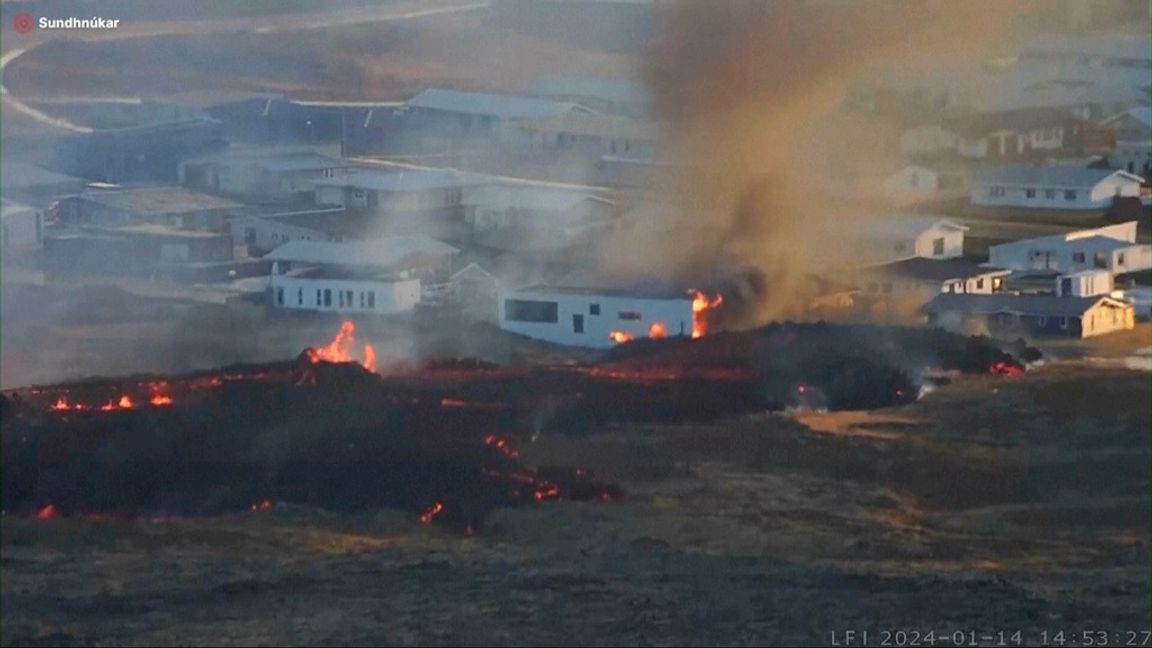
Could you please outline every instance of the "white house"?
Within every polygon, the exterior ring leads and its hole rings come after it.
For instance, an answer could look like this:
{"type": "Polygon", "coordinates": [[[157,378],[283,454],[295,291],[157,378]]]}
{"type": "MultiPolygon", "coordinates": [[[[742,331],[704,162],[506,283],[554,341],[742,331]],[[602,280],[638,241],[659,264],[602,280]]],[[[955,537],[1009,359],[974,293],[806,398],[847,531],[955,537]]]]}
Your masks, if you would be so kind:
{"type": "Polygon", "coordinates": [[[1139,106],[1114,115],[1100,122],[1100,126],[1115,133],[1115,147],[1108,159],[1113,167],[1142,175],[1147,179],[1152,177],[1152,106],[1139,106]]]}
{"type": "Polygon", "coordinates": [[[878,263],[914,257],[933,259],[951,259],[963,256],[965,234],[967,227],[938,216],[911,214],[882,214],[863,220],[859,229],[849,228],[833,230],[828,236],[834,237],[837,245],[849,251],[857,263],[878,263]]]}
{"type": "Polygon", "coordinates": [[[609,348],[623,340],[650,337],[691,335],[693,330],[692,296],[682,292],[648,293],[608,289],[539,286],[501,291],[499,299],[499,323],[503,330],[562,345],[595,348],[609,348]]]}
{"type": "Polygon", "coordinates": [[[5,199],[0,199],[0,256],[6,259],[40,247],[43,241],[43,215],[41,211],[33,207],[5,199]]]}
{"type": "Polygon", "coordinates": [[[981,174],[973,184],[970,197],[973,205],[995,207],[1013,207],[1078,210],[1107,208],[1115,197],[1140,197],[1140,177],[1120,170],[1081,168],[1066,166],[1010,166],[990,169],[981,174]]]}
{"type": "Polygon", "coordinates": [[[427,237],[404,236],[351,243],[292,241],[270,252],[265,258],[273,261],[270,283],[273,305],[278,308],[327,312],[388,314],[410,311],[421,301],[422,279],[434,283],[447,277],[456,248],[427,237]]]}
{"type": "Polygon", "coordinates": [[[496,134],[507,124],[522,120],[544,119],[572,112],[592,113],[591,109],[578,104],[531,97],[462,91],[438,88],[429,88],[406,101],[406,109],[425,126],[435,127],[449,134],[496,134]]]}
{"type": "Polygon", "coordinates": [[[880,186],[881,194],[892,203],[899,205],[906,205],[935,200],[960,197],[967,194],[967,180],[963,172],[915,164],[909,164],[899,169],[884,179],[880,186]]]}
{"type": "Polygon", "coordinates": [[[1145,270],[1152,268],[1152,245],[1136,244],[1137,222],[1133,221],[1103,227],[1005,243],[989,247],[989,265],[1020,271],[1047,270],[1068,273],[1091,269],[1104,269],[1116,274],[1121,274],[1145,270]]]}
{"type": "Polygon", "coordinates": [[[981,266],[958,258],[942,259],[911,257],[887,263],[860,268],[858,281],[864,295],[882,300],[896,310],[919,307],[939,293],[990,294],[1001,291],[1003,278],[1010,274],[1011,270],[981,266]]]}
{"type": "Polygon", "coordinates": [[[563,237],[585,228],[591,223],[606,221],[611,217],[613,205],[611,201],[586,192],[563,189],[489,185],[466,188],[462,200],[465,210],[465,220],[477,232],[510,228],[524,228],[543,236],[563,237]]]}
{"type": "Polygon", "coordinates": [[[259,148],[234,150],[219,154],[194,158],[181,162],[178,172],[180,184],[190,188],[221,194],[273,201],[287,201],[297,199],[311,199],[315,194],[315,180],[334,177],[347,171],[348,165],[343,160],[311,149],[274,149],[259,148]]]}
{"type": "Polygon", "coordinates": [[[356,236],[345,237],[344,231],[362,229],[364,219],[348,213],[343,208],[335,207],[296,212],[263,214],[256,216],[235,217],[228,222],[233,240],[247,246],[249,254],[258,255],[276,248],[288,242],[297,240],[339,242],[349,238],[361,238],[356,236]],[[348,228],[339,226],[344,221],[350,221],[348,228]]]}
{"type": "Polygon", "coordinates": [[[1135,320],[1133,305],[1102,295],[1084,297],[1047,295],[1003,295],[939,294],[925,305],[923,311],[927,313],[930,324],[965,334],[989,334],[1007,337],[1032,336],[1088,337],[1133,328],[1135,320]]]}
{"type": "Polygon", "coordinates": [[[656,152],[662,129],[661,125],[655,122],[625,117],[575,112],[570,112],[539,120],[526,120],[517,123],[515,131],[521,142],[545,151],[556,152],[573,151],[587,153],[595,156],[612,155],[637,159],[652,159],[656,157],[656,152]]]}

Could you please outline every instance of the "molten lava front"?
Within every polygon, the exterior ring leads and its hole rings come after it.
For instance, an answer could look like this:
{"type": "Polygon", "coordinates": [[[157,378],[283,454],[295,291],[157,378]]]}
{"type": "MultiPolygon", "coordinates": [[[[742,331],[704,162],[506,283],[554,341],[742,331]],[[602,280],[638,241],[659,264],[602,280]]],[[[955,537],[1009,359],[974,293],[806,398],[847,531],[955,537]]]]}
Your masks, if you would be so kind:
{"type": "MultiPolygon", "coordinates": [[[[307,353],[313,362],[355,362],[351,352],[355,345],[356,326],[352,320],[345,320],[336,334],[327,345],[308,349],[307,353]]],[[[373,345],[364,344],[360,364],[370,372],[376,371],[376,356],[373,345]]]]}

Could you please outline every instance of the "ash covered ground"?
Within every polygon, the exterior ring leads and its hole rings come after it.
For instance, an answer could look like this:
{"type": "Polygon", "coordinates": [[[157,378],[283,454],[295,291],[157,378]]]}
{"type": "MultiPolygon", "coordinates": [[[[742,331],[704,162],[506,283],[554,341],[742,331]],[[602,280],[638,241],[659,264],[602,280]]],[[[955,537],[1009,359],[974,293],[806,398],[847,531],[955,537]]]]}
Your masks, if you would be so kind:
{"type": "MultiPolygon", "coordinates": [[[[495,509],[471,538],[449,525],[423,524],[415,511],[373,507],[341,512],[287,501],[218,515],[105,519],[98,516],[5,517],[3,521],[3,644],[272,644],[288,642],[359,644],[824,644],[846,629],[1022,630],[1026,637],[1057,627],[1138,629],[1149,626],[1150,412],[1147,373],[1084,360],[1064,360],[1016,376],[963,375],[914,402],[878,410],[793,413],[744,412],[704,422],[657,423],[600,421],[578,434],[546,434],[514,441],[524,464],[588,469],[627,495],[610,502],[549,501],[495,509]]],[[[621,362],[654,356],[622,348],[621,362]]]]}

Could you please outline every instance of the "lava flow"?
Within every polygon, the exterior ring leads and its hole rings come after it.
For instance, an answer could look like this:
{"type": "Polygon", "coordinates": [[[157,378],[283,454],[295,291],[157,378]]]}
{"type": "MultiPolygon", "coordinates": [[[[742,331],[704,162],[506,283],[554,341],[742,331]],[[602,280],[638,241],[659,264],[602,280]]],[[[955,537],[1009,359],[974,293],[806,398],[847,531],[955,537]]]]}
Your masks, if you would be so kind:
{"type": "Polygon", "coordinates": [[[610,340],[611,339],[617,344],[621,344],[632,341],[633,337],[629,332],[614,330],[609,333],[610,340]]]}
{"type": "MultiPolygon", "coordinates": [[[[350,320],[345,320],[336,334],[328,344],[318,348],[314,347],[307,350],[308,356],[313,363],[322,361],[335,363],[356,361],[352,358],[351,350],[355,343],[355,323],[350,320]]],[[[369,371],[376,371],[376,358],[373,346],[366,343],[363,348],[362,359],[359,363],[369,371]]]]}

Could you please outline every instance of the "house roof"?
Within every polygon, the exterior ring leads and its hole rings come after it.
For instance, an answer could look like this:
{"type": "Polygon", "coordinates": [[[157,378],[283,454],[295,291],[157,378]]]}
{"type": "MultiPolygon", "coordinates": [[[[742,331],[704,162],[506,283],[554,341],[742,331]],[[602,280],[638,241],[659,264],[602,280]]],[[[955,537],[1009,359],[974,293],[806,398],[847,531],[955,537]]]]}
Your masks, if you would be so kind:
{"type": "Polygon", "coordinates": [[[984,314],[1009,313],[1043,316],[1068,317],[1079,317],[1102,301],[1115,302],[1106,296],[1079,297],[1047,295],[977,294],[963,294],[941,293],[924,305],[923,310],[929,313],[955,311],[984,314]]]}
{"type": "Polygon", "coordinates": [[[570,112],[541,120],[529,120],[520,124],[521,128],[542,132],[561,133],[592,137],[625,139],[649,141],[658,139],[660,135],[660,125],[652,121],[609,115],[570,112]]]}
{"type": "Polygon", "coordinates": [[[984,171],[977,180],[978,185],[999,185],[1090,189],[1108,177],[1115,175],[1134,182],[1141,182],[1140,178],[1125,171],[1059,165],[1055,166],[1021,166],[994,167],[984,171]]]}
{"type": "Polygon", "coordinates": [[[939,216],[924,214],[902,214],[876,218],[869,221],[869,230],[883,237],[898,237],[921,233],[937,226],[958,231],[969,231],[968,227],[939,216]]]}
{"type": "Polygon", "coordinates": [[[425,171],[421,170],[386,171],[368,171],[354,171],[337,177],[316,180],[314,184],[319,185],[347,187],[386,192],[414,192],[482,185],[492,182],[490,177],[478,174],[444,170],[425,171]]]}
{"type": "Polygon", "coordinates": [[[326,265],[351,266],[392,267],[400,265],[415,258],[448,256],[459,252],[457,248],[427,236],[419,235],[386,237],[376,240],[341,243],[301,240],[291,241],[269,252],[264,258],[275,261],[285,261],[326,265]]]}
{"type": "Polygon", "coordinates": [[[16,161],[5,160],[0,163],[0,187],[10,190],[65,184],[83,185],[84,181],[78,178],[51,171],[35,165],[16,161]]]}
{"type": "Polygon", "coordinates": [[[863,269],[866,274],[890,276],[933,282],[945,282],[950,280],[967,279],[986,275],[1009,274],[1009,270],[982,266],[964,259],[934,259],[919,257],[914,257],[868,267],[863,269]]]}
{"type": "Polygon", "coordinates": [[[1039,129],[1079,124],[1085,122],[1063,109],[1048,107],[1030,107],[1007,110],[959,115],[943,120],[942,127],[968,137],[978,137],[1001,131],[1026,132],[1039,129]]]}
{"type": "Polygon", "coordinates": [[[1141,124],[1147,129],[1152,129],[1152,107],[1148,106],[1136,106],[1100,121],[1101,126],[1105,126],[1124,119],[1129,118],[1141,124]]]}
{"type": "Polygon", "coordinates": [[[180,187],[150,187],[146,188],[119,190],[100,190],[79,194],[78,198],[114,209],[128,211],[144,215],[183,214],[203,211],[241,208],[241,204],[224,198],[190,191],[180,187]]]}
{"type": "Polygon", "coordinates": [[[461,91],[437,88],[430,88],[409,99],[406,105],[410,107],[429,109],[466,114],[489,116],[504,119],[542,119],[574,111],[592,112],[587,108],[571,102],[561,102],[539,98],[461,91]]]}
{"type": "Polygon", "coordinates": [[[480,205],[499,210],[512,208],[527,209],[542,211],[565,211],[587,200],[591,200],[604,204],[611,204],[609,200],[584,192],[562,189],[517,187],[486,185],[466,190],[461,203],[468,205],[480,205]]]}
{"type": "Polygon", "coordinates": [[[308,171],[317,171],[325,169],[347,166],[345,160],[315,152],[298,152],[272,156],[256,162],[256,166],[264,170],[272,172],[308,171]]]}
{"type": "Polygon", "coordinates": [[[528,294],[565,294],[591,296],[634,298],[641,299],[679,300],[691,301],[692,297],[687,290],[682,290],[654,288],[622,288],[548,285],[537,284],[515,290],[512,295],[528,294]]]}
{"type": "Polygon", "coordinates": [[[1139,244],[1101,235],[1087,237],[1074,239],[1067,241],[1070,246],[1074,246],[1077,249],[1092,253],[1103,252],[1110,252],[1121,249],[1125,249],[1137,246],[1139,244]]]}

